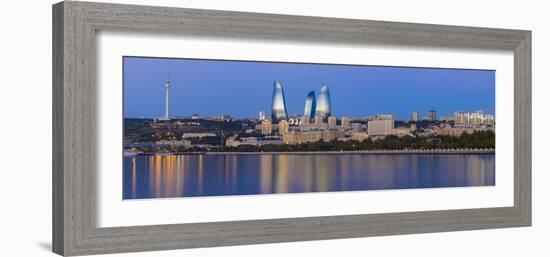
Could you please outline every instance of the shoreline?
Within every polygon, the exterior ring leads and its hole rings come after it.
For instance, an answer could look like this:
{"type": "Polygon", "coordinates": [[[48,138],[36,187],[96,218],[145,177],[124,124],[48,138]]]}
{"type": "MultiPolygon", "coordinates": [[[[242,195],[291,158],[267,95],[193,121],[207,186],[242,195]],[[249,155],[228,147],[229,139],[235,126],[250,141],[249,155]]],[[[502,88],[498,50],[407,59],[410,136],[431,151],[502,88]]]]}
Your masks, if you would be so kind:
{"type": "Polygon", "coordinates": [[[141,156],[168,155],[351,155],[355,154],[359,155],[366,154],[381,154],[379,155],[398,154],[495,154],[495,149],[438,149],[416,150],[409,149],[405,150],[368,150],[346,151],[331,151],[289,152],[187,152],[165,153],[140,153],[136,155],[141,156]]]}

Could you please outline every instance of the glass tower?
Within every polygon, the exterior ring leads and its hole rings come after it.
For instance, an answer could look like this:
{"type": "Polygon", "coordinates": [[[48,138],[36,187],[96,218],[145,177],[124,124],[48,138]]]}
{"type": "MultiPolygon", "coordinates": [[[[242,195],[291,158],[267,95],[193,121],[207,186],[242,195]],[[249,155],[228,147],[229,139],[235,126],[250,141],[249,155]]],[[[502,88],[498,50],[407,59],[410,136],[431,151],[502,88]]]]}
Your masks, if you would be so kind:
{"type": "Polygon", "coordinates": [[[274,81],[274,87],[272,99],[272,123],[275,124],[282,120],[288,120],[288,116],[286,108],[286,104],[284,96],[284,91],[281,85],[278,81],[274,81]]]}
{"type": "Polygon", "coordinates": [[[321,116],[325,121],[330,115],[331,117],[331,106],[330,95],[329,91],[328,86],[324,85],[326,86],[321,87],[320,92],[318,96],[316,108],[315,112],[315,116],[321,116]]]}
{"type": "Polygon", "coordinates": [[[313,118],[314,118],[316,111],[316,104],[315,93],[314,91],[310,91],[307,95],[305,103],[304,114],[304,116],[309,116],[311,120],[313,118]]]}

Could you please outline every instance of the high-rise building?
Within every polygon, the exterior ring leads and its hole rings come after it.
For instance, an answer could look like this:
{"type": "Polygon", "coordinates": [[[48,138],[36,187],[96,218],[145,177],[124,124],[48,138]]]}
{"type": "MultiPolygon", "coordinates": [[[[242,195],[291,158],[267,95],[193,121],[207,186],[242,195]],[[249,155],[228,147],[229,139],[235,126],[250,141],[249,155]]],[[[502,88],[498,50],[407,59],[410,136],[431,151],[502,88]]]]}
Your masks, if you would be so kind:
{"type": "Polygon", "coordinates": [[[394,120],[392,119],[382,119],[378,120],[372,120],[368,121],[368,125],[367,132],[369,136],[384,136],[390,134],[391,131],[394,127],[394,120]]]}
{"type": "Polygon", "coordinates": [[[419,112],[415,111],[412,113],[412,120],[416,122],[417,121],[419,121],[419,112]]]}
{"type": "Polygon", "coordinates": [[[476,110],[478,111],[472,113],[462,112],[455,112],[454,120],[455,122],[455,126],[464,127],[477,127],[483,125],[489,125],[494,126],[494,116],[492,115],[485,115],[483,111],[484,110],[476,110]]]}
{"type": "Polygon", "coordinates": [[[469,123],[473,125],[481,125],[483,124],[484,112],[481,110],[476,110],[476,112],[470,114],[470,121],[469,123]]]}
{"type": "Polygon", "coordinates": [[[463,125],[468,123],[468,114],[464,112],[455,112],[455,125],[463,125]]]}
{"type": "Polygon", "coordinates": [[[331,128],[335,128],[337,125],[336,117],[332,116],[328,117],[328,126],[331,128]]]}
{"type": "Polygon", "coordinates": [[[278,127],[279,135],[283,135],[287,133],[288,133],[290,126],[288,121],[286,120],[281,120],[278,125],[278,127]]]}
{"type": "Polygon", "coordinates": [[[274,82],[274,87],[272,99],[272,123],[275,124],[282,120],[288,120],[288,114],[286,108],[286,104],[285,100],[283,86],[282,88],[281,84],[277,81],[274,82]]]}
{"type": "Polygon", "coordinates": [[[261,121],[265,120],[266,116],[265,118],[265,112],[263,111],[259,111],[259,115],[258,117],[259,121],[261,121]]]}
{"type": "Polygon", "coordinates": [[[316,115],[314,116],[321,116],[325,121],[331,114],[331,106],[330,95],[329,91],[328,86],[325,85],[321,87],[320,92],[318,96],[316,108],[316,115]]]}
{"type": "Polygon", "coordinates": [[[307,116],[311,118],[311,117],[315,117],[316,109],[316,105],[315,92],[313,91],[311,91],[307,94],[306,98],[304,110],[304,117],[307,116]]]}
{"type": "Polygon", "coordinates": [[[433,107],[428,113],[428,120],[431,121],[435,121],[437,120],[436,111],[433,107]]]}
{"type": "Polygon", "coordinates": [[[347,117],[342,117],[341,120],[341,126],[345,129],[349,128],[350,126],[350,119],[347,117]]]}
{"type": "Polygon", "coordinates": [[[494,126],[495,124],[495,120],[494,115],[485,115],[483,120],[483,124],[486,125],[494,126]]]}
{"type": "Polygon", "coordinates": [[[261,124],[261,131],[263,135],[271,135],[272,131],[272,122],[268,120],[263,120],[261,124]]]}

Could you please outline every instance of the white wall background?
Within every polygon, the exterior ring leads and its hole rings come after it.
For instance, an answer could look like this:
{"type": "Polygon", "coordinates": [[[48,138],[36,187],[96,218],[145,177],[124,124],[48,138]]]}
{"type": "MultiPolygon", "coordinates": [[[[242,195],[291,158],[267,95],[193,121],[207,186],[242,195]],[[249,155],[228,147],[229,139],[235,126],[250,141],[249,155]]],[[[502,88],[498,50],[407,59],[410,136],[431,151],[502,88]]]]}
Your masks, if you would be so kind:
{"type": "MultiPolygon", "coordinates": [[[[520,228],[351,239],[244,246],[124,254],[118,256],[367,256],[550,256],[550,251],[547,244],[550,237],[549,172],[546,155],[550,141],[545,132],[550,125],[550,120],[545,111],[549,109],[550,63],[550,28],[546,1],[484,1],[466,0],[450,2],[433,0],[367,1],[341,0],[337,1],[291,0],[264,1],[242,0],[209,0],[175,1],[127,0],[118,2],[145,4],[153,2],[159,5],[228,10],[397,21],[506,28],[527,29],[533,32],[533,228],[520,228]]],[[[51,6],[55,1],[22,0],[3,2],[0,14],[1,37],[0,42],[0,191],[1,210],[0,215],[0,256],[55,256],[50,252],[51,242],[51,6]]]]}

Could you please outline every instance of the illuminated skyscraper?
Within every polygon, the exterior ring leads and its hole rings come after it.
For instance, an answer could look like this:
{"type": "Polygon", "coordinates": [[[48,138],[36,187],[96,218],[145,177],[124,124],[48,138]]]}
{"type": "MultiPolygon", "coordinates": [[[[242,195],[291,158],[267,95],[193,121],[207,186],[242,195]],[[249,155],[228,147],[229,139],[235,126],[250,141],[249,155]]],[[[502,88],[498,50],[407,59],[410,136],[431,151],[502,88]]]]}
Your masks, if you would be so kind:
{"type": "Polygon", "coordinates": [[[286,104],[284,95],[284,91],[281,85],[278,81],[274,81],[274,87],[272,99],[272,123],[275,124],[282,120],[288,120],[288,114],[286,108],[286,104]]]}
{"type": "Polygon", "coordinates": [[[316,107],[315,91],[310,91],[307,95],[305,103],[304,114],[304,116],[313,117],[315,117],[316,107]]]}
{"type": "Polygon", "coordinates": [[[323,117],[323,120],[326,120],[331,114],[331,106],[330,95],[329,91],[328,86],[324,85],[326,86],[321,87],[320,92],[318,96],[316,108],[315,112],[315,116],[319,116],[323,117]]]}

